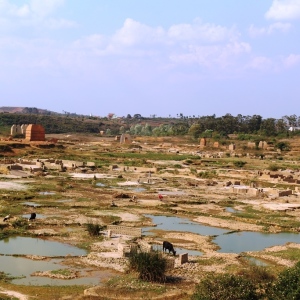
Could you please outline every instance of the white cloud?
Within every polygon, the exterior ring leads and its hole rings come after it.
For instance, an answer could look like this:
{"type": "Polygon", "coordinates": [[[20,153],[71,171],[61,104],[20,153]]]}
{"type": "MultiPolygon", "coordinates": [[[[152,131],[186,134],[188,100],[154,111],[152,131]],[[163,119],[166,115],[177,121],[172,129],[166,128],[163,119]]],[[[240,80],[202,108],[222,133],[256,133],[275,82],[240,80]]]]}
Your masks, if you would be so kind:
{"type": "Polygon", "coordinates": [[[300,54],[296,55],[297,54],[290,54],[290,55],[285,58],[284,58],[283,62],[285,67],[289,68],[294,66],[300,64],[300,54]]]}
{"type": "Polygon", "coordinates": [[[192,24],[180,24],[171,26],[168,31],[168,37],[172,40],[193,41],[218,42],[223,41],[229,38],[235,38],[237,34],[234,29],[230,29],[217,25],[206,23],[201,23],[198,19],[192,24]]]}
{"type": "Polygon", "coordinates": [[[36,26],[42,26],[51,29],[69,28],[77,26],[75,22],[61,18],[59,19],[49,17],[54,14],[57,9],[65,3],[65,0],[31,0],[27,3],[22,5],[17,5],[13,3],[13,1],[4,0],[0,0],[0,19],[2,19],[1,23],[5,24],[5,27],[0,28],[2,30],[21,27],[36,26]]]}
{"type": "Polygon", "coordinates": [[[266,13],[265,16],[267,19],[282,20],[288,20],[300,18],[300,0],[273,0],[273,2],[270,8],[266,13]]]}
{"type": "Polygon", "coordinates": [[[267,27],[264,27],[258,28],[253,25],[250,26],[248,31],[250,36],[253,37],[263,36],[266,35],[270,35],[276,32],[288,32],[292,27],[293,26],[289,23],[288,23],[277,22],[272,24],[267,27]]]}
{"type": "Polygon", "coordinates": [[[196,64],[207,67],[219,66],[223,68],[232,64],[236,58],[242,54],[246,54],[251,52],[251,47],[249,44],[242,42],[230,42],[224,45],[192,46],[189,47],[187,52],[179,54],[173,53],[170,57],[171,61],[176,63],[187,64],[196,64]]]}
{"type": "Polygon", "coordinates": [[[140,23],[132,19],[126,19],[122,28],[116,32],[116,33],[112,38],[112,42],[117,44],[121,44],[127,46],[131,46],[143,43],[149,44],[150,43],[154,43],[163,41],[165,33],[162,27],[158,27],[154,28],[148,26],[140,23]]]}
{"type": "Polygon", "coordinates": [[[31,0],[30,3],[30,7],[33,14],[39,17],[43,18],[48,15],[49,15],[55,11],[56,9],[64,4],[65,0],[31,0]]]}

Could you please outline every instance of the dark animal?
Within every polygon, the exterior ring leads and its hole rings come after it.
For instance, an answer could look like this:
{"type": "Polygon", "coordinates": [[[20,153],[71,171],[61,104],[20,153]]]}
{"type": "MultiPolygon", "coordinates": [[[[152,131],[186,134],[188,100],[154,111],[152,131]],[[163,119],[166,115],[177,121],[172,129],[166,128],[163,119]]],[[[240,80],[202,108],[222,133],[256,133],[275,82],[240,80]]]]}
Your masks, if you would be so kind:
{"type": "Polygon", "coordinates": [[[36,217],[36,213],[31,213],[29,220],[34,220],[36,217]]]}
{"type": "Polygon", "coordinates": [[[164,241],[163,244],[163,252],[165,252],[167,250],[170,252],[168,253],[172,252],[174,256],[176,255],[176,251],[175,251],[173,246],[170,242],[166,241],[164,241]]]}
{"type": "Polygon", "coordinates": [[[3,220],[4,221],[5,221],[9,220],[11,216],[10,217],[10,213],[9,215],[5,216],[3,220]]]}

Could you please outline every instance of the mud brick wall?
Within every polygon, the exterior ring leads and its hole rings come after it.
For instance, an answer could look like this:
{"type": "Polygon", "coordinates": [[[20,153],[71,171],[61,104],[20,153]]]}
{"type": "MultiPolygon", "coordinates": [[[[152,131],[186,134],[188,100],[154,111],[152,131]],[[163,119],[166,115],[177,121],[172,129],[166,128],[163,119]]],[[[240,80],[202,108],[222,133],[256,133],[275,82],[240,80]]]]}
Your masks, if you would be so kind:
{"type": "Polygon", "coordinates": [[[128,227],[124,226],[112,225],[108,225],[107,228],[107,230],[110,230],[112,234],[119,234],[132,236],[137,237],[141,237],[142,235],[142,229],[140,228],[128,227]]]}

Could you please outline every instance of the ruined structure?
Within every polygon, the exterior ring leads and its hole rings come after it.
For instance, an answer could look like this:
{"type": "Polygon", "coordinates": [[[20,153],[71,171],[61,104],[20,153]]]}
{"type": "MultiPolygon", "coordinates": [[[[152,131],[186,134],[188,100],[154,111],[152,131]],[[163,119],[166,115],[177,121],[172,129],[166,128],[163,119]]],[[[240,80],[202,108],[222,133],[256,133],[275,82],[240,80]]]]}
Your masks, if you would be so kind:
{"type": "Polygon", "coordinates": [[[205,147],[206,147],[207,142],[206,138],[201,138],[200,141],[200,147],[201,149],[205,147]]]}
{"type": "Polygon", "coordinates": [[[132,142],[132,140],[130,134],[122,134],[120,138],[120,143],[126,143],[124,144],[128,143],[128,144],[132,142]]]}
{"type": "Polygon", "coordinates": [[[43,127],[43,126],[36,124],[29,124],[26,129],[26,132],[25,139],[29,141],[45,141],[45,130],[43,127]]]}

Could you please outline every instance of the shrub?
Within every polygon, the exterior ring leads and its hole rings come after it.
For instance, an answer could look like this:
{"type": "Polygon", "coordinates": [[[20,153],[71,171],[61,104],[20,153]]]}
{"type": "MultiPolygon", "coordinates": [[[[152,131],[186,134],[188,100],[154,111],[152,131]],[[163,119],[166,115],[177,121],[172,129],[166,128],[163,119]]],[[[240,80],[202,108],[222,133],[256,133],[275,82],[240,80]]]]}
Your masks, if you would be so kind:
{"type": "Polygon", "coordinates": [[[130,254],[129,259],[129,266],[130,270],[138,272],[139,276],[139,279],[152,282],[165,282],[166,278],[165,274],[167,265],[167,261],[159,251],[151,252],[138,252],[137,250],[133,250],[130,254]]]}
{"type": "Polygon", "coordinates": [[[103,230],[103,226],[102,226],[98,224],[90,223],[88,223],[86,224],[87,230],[90,236],[98,236],[100,235],[100,231],[103,230]]]}
{"type": "Polygon", "coordinates": [[[242,276],[227,274],[222,274],[218,275],[211,275],[205,278],[198,284],[194,293],[191,298],[193,300],[255,300],[260,298],[256,293],[256,289],[249,279],[243,278],[242,276]]]}
{"type": "Polygon", "coordinates": [[[278,165],[274,164],[270,164],[268,168],[270,171],[278,171],[279,168],[278,165]]]}
{"type": "Polygon", "coordinates": [[[271,291],[269,291],[269,298],[267,299],[274,300],[283,300],[281,299],[289,300],[300,299],[300,262],[298,262],[295,266],[287,269],[281,272],[278,277],[271,291]]]}
{"type": "Polygon", "coordinates": [[[19,228],[28,229],[28,219],[23,218],[19,218],[17,219],[12,222],[12,226],[15,228],[19,228]]]}
{"type": "Polygon", "coordinates": [[[233,163],[235,167],[241,168],[247,163],[245,161],[237,160],[239,161],[234,161],[233,163]]]}

